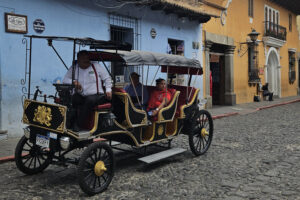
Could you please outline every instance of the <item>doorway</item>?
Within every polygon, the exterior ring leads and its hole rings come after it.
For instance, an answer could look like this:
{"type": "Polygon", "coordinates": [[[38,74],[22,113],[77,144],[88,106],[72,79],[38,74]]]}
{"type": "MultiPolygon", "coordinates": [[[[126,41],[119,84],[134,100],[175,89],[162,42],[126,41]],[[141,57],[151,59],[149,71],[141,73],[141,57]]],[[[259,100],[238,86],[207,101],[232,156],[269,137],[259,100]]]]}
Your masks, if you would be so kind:
{"type": "Polygon", "coordinates": [[[270,50],[267,63],[268,68],[267,71],[267,77],[266,82],[270,83],[269,84],[269,88],[270,92],[273,92],[274,96],[280,97],[280,71],[278,58],[277,53],[275,50],[270,50]]]}
{"type": "Polygon", "coordinates": [[[225,105],[225,58],[224,54],[216,53],[211,53],[210,56],[210,86],[210,94],[212,97],[212,104],[215,105],[225,105]]]}

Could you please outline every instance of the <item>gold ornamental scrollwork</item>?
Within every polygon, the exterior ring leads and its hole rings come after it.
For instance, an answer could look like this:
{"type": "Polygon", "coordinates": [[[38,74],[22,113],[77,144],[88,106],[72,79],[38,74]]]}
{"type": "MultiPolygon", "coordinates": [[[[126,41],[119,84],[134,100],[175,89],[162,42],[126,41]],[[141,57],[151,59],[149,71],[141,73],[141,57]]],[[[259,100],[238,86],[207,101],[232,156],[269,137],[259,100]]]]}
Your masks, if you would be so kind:
{"type": "Polygon", "coordinates": [[[38,122],[43,125],[44,124],[49,127],[51,126],[50,120],[51,121],[52,119],[51,108],[44,106],[38,106],[37,110],[36,108],[35,110],[34,117],[33,121],[36,122],[38,122]]]}
{"type": "Polygon", "coordinates": [[[63,107],[59,107],[59,110],[62,116],[64,116],[65,112],[65,108],[63,107]]]}
{"type": "Polygon", "coordinates": [[[158,130],[158,135],[162,135],[164,130],[163,125],[159,125],[158,130]]]}
{"type": "Polygon", "coordinates": [[[23,107],[25,111],[31,102],[27,100],[24,101],[24,106],[23,107]]]}
{"type": "Polygon", "coordinates": [[[59,131],[63,131],[64,129],[64,122],[62,122],[57,128],[56,130],[59,131]]]}
{"type": "Polygon", "coordinates": [[[29,121],[25,113],[23,116],[23,123],[29,123],[29,121]]]}

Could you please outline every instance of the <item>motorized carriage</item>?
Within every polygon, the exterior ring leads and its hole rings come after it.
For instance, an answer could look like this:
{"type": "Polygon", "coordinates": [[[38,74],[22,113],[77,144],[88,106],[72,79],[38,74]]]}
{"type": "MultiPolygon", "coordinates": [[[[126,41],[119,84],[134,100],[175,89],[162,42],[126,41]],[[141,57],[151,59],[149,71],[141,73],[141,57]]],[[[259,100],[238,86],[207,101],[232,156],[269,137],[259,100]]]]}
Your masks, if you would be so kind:
{"type": "MultiPolygon", "coordinates": [[[[26,174],[35,174],[44,170],[51,164],[57,164],[66,165],[71,163],[77,165],[78,182],[82,190],[89,195],[100,193],[108,187],[114,175],[115,159],[113,149],[123,150],[115,144],[126,145],[146,157],[139,157],[140,160],[148,163],[182,152],[180,148],[171,149],[171,141],[181,133],[188,137],[190,149],[197,156],[203,154],[209,149],[213,135],[213,119],[207,110],[199,109],[199,90],[190,84],[195,83],[196,77],[202,74],[202,69],[198,60],[186,58],[182,56],[149,52],[130,50],[130,46],[116,43],[96,40],[89,38],[52,37],[31,35],[26,37],[30,39],[29,54],[28,82],[27,95],[23,104],[24,111],[22,122],[28,126],[24,130],[24,136],[20,139],[15,152],[15,159],[17,167],[26,174]],[[43,39],[48,41],[48,45],[52,48],[65,65],[62,59],[53,45],[53,41],[69,41],[73,43],[73,64],[75,60],[76,50],[83,46],[89,48],[89,56],[91,61],[99,61],[109,71],[107,65],[109,61],[112,68],[117,65],[126,68],[133,66],[141,72],[143,76],[149,72],[149,68],[156,67],[155,78],[158,71],[169,74],[186,74],[189,78],[187,86],[168,84],[167,89],[171,94],[171,99],[167,106],[161,109],[156,117],[151,119],[150,124],[147,116],[147,112],[134,104],[130,95],[116,84],[116,77],[113,70],[109,72],[114,82],[112,102],[95,106],[89,117],[84,124],[85,131],[75,132],[67,125],[68,113],[72,105],[71,97],[75,86],[71,84],[53,84],[57,91],[55,95],[42,95],[38,87],[33,95],[30,91],[31,67],[32,43],[33,39],[43,39]],[[166,142],[168,150],[160,152],[160,155],[152,156],[147,154],[147,147],[166,142]],[[68,158],[67,154],[76,149],[83,149],[83,152],[79,158],[68,158]]],[[[143,78],[142,82],[147,88],[149,95],[154,89],[153,82],[143,78]]],[[[172,77],[167,81],[172,83],[172,77]]]]}

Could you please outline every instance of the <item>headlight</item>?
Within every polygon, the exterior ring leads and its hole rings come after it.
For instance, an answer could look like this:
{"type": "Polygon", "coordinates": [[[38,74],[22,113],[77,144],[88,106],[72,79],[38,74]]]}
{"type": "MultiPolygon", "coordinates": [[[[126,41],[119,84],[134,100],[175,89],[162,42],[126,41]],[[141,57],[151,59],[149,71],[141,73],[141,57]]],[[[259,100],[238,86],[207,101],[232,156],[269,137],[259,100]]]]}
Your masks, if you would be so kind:
{"type": "Polygon", "coordinates": [[[23,127],[25,137],[28,139],[30,138],[30,128],[29,127],[25,127],[24,129],[23,127]]]}
{"type": "Polygon", "coordinates": [[[65,150],[69,148],[70,144],[70,138],[68,137],[61,137],[60,140],[60,144],[61,148],[65,150]]]}

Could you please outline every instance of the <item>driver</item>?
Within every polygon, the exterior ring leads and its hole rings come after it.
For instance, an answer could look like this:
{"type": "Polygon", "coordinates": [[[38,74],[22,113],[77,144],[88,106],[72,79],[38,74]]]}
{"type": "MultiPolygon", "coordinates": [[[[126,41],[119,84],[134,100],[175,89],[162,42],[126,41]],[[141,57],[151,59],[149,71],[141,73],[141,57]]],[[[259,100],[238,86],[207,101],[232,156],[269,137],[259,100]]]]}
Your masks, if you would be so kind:
{"type": "Polygon", "coordinates": [[[110,76],[106,69],[100,66],[98,63],[90,61],[88,51],[84,50],[78,52],[77,55],[78,62],[74,65],[70,67],[63,80],[63,83],[72,84],[72,68],[75,67],[75,79],[73,82],[75,86],[75,92],[72,97],[72,104],[75,109],[80,109],[79,115],[77,118],[76,116],[70,117],[70,121],[73,125],[72,129],[76,132],[80,131],[80,125],[85,121],[93,107],[96,105],[105,103],[112,99],[112,81],[110,76]],[[105,95],[102,85],[103,81],[105,85],[106,89],[105,95]]]}

